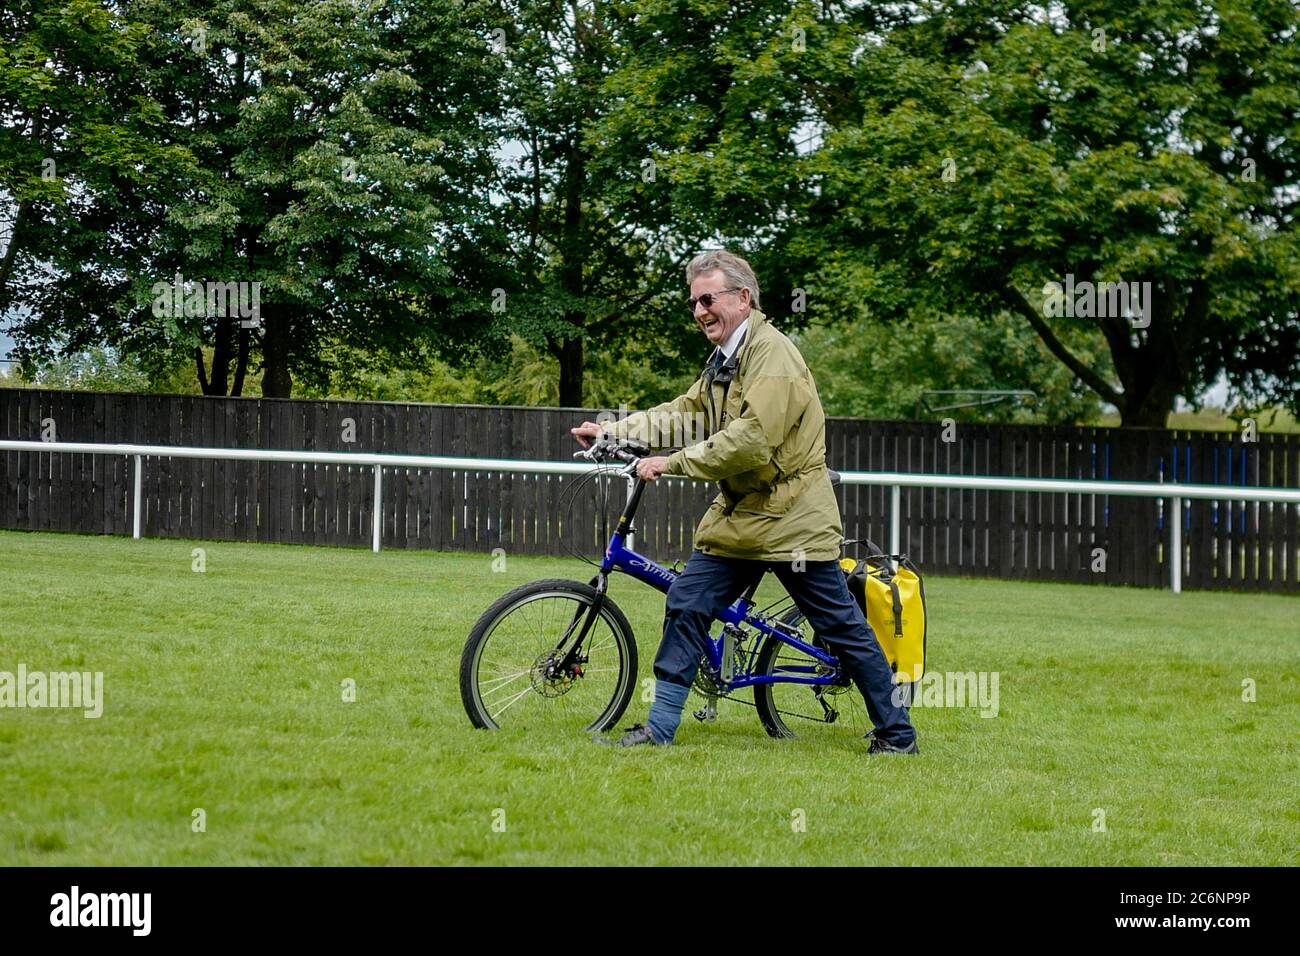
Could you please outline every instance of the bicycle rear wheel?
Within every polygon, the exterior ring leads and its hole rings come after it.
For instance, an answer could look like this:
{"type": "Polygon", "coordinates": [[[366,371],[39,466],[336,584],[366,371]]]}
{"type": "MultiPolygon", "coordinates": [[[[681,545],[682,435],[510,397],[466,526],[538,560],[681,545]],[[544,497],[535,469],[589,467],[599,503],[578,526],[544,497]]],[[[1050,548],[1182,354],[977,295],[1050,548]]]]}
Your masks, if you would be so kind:
{"type": "Polygon", "coordinates": [[[524,726],[558,734],[609,730],[619,719],[630,701],[637,671],[637,654],[631,626],[620,608],[606,597],[573,667],[563,671],[558,667],[577,637],[596,598],[596,588],[578,581],[551,579],[524,584],[503,596],[484,612],[472,630],[463,651],[460,672],[461,700],[474,727],[493,729],[524,726]]]}
{"type": "MultiPolygon", "coordinates": [[[[754,702],[760,719],[769,735],[780,738],[808,737],[829,734],[837,736],[862,738],[874,728],[860,690],[846,678],[841,685],[812,685],[781,682],[755,685],[754,702]]],[[[794,674],[808,676],[804,668],[820,664],[817,660],[785,642],[769,637],[761,648],[755,667],[755,674],[766,675],[794,674]]],[[[779,622],[795,629],[802,641],[823,648],[802,613],[795,606],[777,618],[779,622]]]]}

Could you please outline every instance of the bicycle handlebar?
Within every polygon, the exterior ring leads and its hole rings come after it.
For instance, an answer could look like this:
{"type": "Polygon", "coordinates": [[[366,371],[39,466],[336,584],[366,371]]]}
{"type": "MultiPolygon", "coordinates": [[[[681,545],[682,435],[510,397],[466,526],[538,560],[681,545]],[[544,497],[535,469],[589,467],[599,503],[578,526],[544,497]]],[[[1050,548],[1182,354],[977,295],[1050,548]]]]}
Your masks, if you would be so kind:
{"type": "Polygon", "coordinates": [[[649,451],[647,447],[637,442],[627,439],[617,439],[606,431],[599,438],[594,440],[591,447],[574,453],[573,457],[598,462],[613,458],[620,460],[630,465],[634,464],[649,451]]]}

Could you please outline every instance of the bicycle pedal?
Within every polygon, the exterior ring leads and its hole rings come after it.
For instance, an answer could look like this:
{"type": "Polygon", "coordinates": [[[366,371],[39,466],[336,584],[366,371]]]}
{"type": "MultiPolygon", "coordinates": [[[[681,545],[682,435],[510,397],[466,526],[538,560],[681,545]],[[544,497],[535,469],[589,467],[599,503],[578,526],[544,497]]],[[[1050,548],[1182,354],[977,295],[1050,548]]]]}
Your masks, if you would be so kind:
{"type": "Polygon", "coordinates": [[[715,722],[717,718],[716,708],[703,707],[693,712],[693,716],[700,722],[715,722]]]}

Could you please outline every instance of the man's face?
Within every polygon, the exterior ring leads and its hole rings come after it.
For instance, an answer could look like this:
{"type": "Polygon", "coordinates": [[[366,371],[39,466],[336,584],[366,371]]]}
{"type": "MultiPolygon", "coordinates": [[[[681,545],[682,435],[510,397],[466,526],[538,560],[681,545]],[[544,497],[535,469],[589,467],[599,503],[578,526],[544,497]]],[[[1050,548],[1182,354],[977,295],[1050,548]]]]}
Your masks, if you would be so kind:
{"type": "Polygon", "coordinates": [[[708,292],[714,295],[712,305],[707,309],[703,303],[697,300],[693,318],[709,340],[716,345],[722,345],[748,316],[751,310],[750,294],[748,289],[722,293],[730,287],[721,269],[697,276],[690,286],[690,296],[697,299],[708,292]]]}

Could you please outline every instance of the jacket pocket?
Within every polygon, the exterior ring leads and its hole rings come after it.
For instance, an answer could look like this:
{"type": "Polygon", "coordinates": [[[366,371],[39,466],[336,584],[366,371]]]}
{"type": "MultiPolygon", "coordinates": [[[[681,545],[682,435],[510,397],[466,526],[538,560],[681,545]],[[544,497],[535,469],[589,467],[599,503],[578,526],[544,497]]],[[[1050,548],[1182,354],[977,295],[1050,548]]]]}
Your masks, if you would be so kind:
{"type": "Polygon", "coordinates": [[[735,507],[735,512],[773,516],[781,516],[789,511],[794,498],[790,483],[782,480],[770,491],[751,493],[742,498],[735,507]]]}

